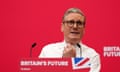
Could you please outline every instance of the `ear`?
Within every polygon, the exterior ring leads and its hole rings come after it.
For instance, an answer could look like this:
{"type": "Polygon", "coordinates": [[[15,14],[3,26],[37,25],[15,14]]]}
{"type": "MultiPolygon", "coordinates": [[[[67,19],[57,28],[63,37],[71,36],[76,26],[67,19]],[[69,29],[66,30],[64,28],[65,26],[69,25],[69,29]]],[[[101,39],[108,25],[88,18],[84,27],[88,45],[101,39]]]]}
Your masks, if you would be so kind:
{"type": "Polygon", "coordinates": [[[62,22],[61,24],[61,32],[63,32],[64,31],[63,24],[62,22]]]}

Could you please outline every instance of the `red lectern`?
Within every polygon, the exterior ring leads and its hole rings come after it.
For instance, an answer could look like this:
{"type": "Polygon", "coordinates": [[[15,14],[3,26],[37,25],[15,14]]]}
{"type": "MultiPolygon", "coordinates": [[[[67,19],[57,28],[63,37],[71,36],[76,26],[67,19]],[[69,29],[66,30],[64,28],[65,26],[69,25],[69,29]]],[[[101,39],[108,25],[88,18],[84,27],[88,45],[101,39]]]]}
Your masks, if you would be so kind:
{"type": "Polygon", "coordinates": [[[87,59],[81,58],[22,58],[20,61],[20,72],[89,72],[90,68],[89,59],[85,58],[87,59]]]}

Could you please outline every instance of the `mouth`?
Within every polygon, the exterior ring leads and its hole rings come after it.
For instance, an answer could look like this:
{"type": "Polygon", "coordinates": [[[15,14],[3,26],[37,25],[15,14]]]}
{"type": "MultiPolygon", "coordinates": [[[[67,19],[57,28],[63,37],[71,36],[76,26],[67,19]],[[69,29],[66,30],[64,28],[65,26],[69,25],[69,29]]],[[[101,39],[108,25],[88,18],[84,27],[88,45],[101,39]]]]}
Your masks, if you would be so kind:
{"type": "Polygon", "coordinates": [[[80,34],[80,32],[71,32],[69,33],[76,34],[80,34]]]}

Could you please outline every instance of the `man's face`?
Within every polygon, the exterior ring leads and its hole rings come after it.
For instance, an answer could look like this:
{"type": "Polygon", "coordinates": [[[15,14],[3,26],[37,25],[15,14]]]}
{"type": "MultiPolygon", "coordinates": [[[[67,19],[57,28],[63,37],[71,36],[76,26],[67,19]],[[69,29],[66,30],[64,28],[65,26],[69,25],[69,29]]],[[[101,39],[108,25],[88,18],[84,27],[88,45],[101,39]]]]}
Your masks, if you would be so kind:
{"type": "Polygon", "coordinates": [[[72,40],[76,40],[78,43],[80,41],[83,35],[84,31],[84,26],[85,28],[84,23],[84,18],[85,20],[84,16],[81,15],[77,13],[71,13],[67,15],[66,15],[62,24],[61,30],[64,34],[64,36],[65,40],[69,40],[67,41],[72,40]]]}

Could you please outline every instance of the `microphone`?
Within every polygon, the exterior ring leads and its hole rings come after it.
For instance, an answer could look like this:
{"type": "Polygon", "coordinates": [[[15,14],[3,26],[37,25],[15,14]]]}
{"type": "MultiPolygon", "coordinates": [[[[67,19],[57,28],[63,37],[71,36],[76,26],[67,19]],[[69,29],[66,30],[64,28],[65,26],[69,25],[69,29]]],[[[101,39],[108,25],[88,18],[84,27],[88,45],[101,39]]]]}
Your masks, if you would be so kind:
{"type": "Polygon", "coordinates": [[[82,49],[80,44],[78,42],[77,45],[80,49],[80,57],[82,57],[82,49]]]}
{"type": "Polygon", "coordinates": [[[77,45],[80,49],[81,47],[81,46],[78,42],[77,45]]]}
{"type": "Polygon", "coordinates": [[[38,44],[34,43],[33,43],[30,49],[30,57],[32,57],[32,49],[38,44]]]}

